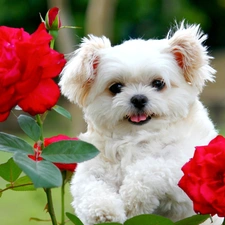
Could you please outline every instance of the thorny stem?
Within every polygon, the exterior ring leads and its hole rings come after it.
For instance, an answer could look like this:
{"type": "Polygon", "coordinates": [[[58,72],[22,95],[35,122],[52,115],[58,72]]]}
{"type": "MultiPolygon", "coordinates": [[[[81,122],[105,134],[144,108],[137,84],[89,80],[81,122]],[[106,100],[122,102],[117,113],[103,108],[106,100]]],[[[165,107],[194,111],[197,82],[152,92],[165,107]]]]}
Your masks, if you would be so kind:
{"type": "MultiPolygon", "coordinates": [[[[48,208],[48,212],[51,218],[52,224],[53,225],[57,225],[57,222],[54,209],[53,204],[52,197],[51,188],[46,188],[45,190],[44,188],[47,198],[48,208]]],[[[43,127],[43,121],[40,116],[39,114],[37,115],[36,116],[37,124],[39,125],[41,130],[40,141],[42,142],[41,147],[42,150],[44,148],[44,144],[43,127]]]]}
{"type": "Polygon", "coordinates": [[[48,211],[50,215],[52,223],[52,225],[57,225],[57,222],[53,206],[52,196],[51,192],[51,188],[48,188],[44,189],[46,193],[48,205],[48,211]]]}
{"type": "MultiPolygon", "coordinates": [[[[44,188],[47,198],[48,208],[48,212],[50,215],[52,223],[52,225],[56,225],[58,224],[56,218],[54,209],[53,204],[52,197],[51,188],[46,188],[45,190],[44,188]]],[[[40,127],[41,131],[40,139],[42,143],[41,145],[41,149],[44,149],[44,144],[43,127],[43,123],[47,114],[47,110],[42,116],[44,117],[42,119],[39,114],[36,117],[37,122],[40,127]]],[[[54,36],[54,32],[51,34],[53,38],[50,43],[50,48],[54,50],[55,38],[57,36],[57,32],[55,33],[55,37],[54,36]]],[[[62,203],[63,203],[62,207],[63,213],[64,211],[64,195],[62,199],[62,203]]],[[[64,219],[64,214],[62,217],[62,225],[64,225],[65,224],[64,219]]],[[[64,183],[62,186],[62,190],[64,187],[64,183]]],[[[62,191],[64,191],[63,189],[62,191]]]]}

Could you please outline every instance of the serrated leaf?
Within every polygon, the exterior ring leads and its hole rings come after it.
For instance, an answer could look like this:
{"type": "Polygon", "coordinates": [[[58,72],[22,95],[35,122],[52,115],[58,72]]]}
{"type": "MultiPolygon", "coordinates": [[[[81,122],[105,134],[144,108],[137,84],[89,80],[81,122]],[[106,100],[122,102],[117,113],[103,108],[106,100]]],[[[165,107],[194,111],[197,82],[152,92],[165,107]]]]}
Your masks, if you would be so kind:
{"type": "Polygon", "coordinates": [[[72,116],[71,115],[67,110],[60,106],[56,105],[52,108],[52,109],[56,111],[56,112],[70,120],[72,120],[72,116]]]}
{"type": "Polygon", "coordinates": [[[60,170],[53,164],[52,163],[45,160],[38,161],[34,161],[27,156],[26,154],[16,153],[13,157],[14,160],[17,164],[23,171],[24,173],[28,175],[34,184],[35,188],[43,187],[44,188],[48,188],[57,187],[62,185],[62,178],[60,170]]]}
{"type": "Polygon", "coordinates": [[[14,182],[20,175],[22,171],[13,160],[11,157],[6,163],[0,164],[0,176],[5,180],[9,182],[14,182]]]}
{"type": "Polygon", "coordinates": [[[129,219],[126,221],[125,221],[124,225],[174,225],[174,223],[170,220],[167,218],[161,216],[155,215],[150,215],[146,214],[144,215],[139,215],[129,219]]]}
{"type": "Polygon", "coordinates": [[[68,212],[66,212],[66,215],[70,220],[72,222],[76,225],[84,225],[78,217],[73,214],[72,214],[68,212]]]}
{"type": "Polygon", "coordinates": [[[180,220],[174,223],[176,225],[198,225],[202,223],[208,219],[209,217],[210,219],[210,215],[196,215],[189,217],[182,220],[180,220]]]}
{"type": "Polygon", "coordinates": [[[32,181],[31,180],[28,176],[23,176],[18,179],[12,184],[7,184],[6,186],[7,188],[11,187],[11,190],[18,191],[32,191],[36,190],[34,186],[32,181]]]}
{"type": "Polygon", "coordinates": [[[45,159],[52,162],[61,163],[77,163],[85,161],[90,159],[96,156],[99,152],[94,146],[88,143],[78,140],[65,140],[61,141],[55,142],[43,149],[42,154],[41,156],[45,159]]]}
{"type": "Polygon", "coordinates": [[[4,151],[14,153],[16,152],[25,153],[33,154],[33,147],[30,145],[25,141],[24,140],[13,135],[8,134],[1,132],[0,133],[0,151],[4,151]]]}
{"type": "Polygon", "coordinates": [[[18,121],[19,125],[21,128],[32,140],[37,141],[38,141],[41,135],[41,131],[40,127],[32,117],[24,115],[20,115],[18,118],[18,121]]]}

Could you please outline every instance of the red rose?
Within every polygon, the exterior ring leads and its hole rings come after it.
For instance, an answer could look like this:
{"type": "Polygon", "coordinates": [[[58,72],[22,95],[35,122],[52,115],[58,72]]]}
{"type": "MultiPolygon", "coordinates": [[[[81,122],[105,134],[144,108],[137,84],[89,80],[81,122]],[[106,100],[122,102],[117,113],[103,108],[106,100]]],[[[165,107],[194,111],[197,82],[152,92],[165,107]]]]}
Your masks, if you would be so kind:
{"type": "Polygon", "coordinates": [[[0,26],[0,52],[1,56],[0,63],[0,121],[4,121],[8,116],[12,108],[18,105],[26,112],[32,115],[41,114],[50,109],[56,104],[60,95],[59,87],[53,80],[53,78],[57,77],[66,63],[63,55],[50,48],[49,44],[52,38],[46,31],[44,23],[41,23],[38,29],[31,35],[26,32],[23,29],[0,26]]]}
{"type": "MultiPolygon", "coordinates": [[[[44,141],[44,146],[46,147],[50,144],[58,141],[65,140],[78,140],[78,138],[71,138],[65,135],[59,134],[61,135],[54,136],[49,138],[45,138],[44,141]]],[[[75,163],[66,164],[64,163],[54,163],[59,169],[63,171],[63,170],[67,170],[73,172],[77,166],[77,164],[75,163]]],[[[35,151],[35,155],[28,155],[29,157],[30,158],[36,161],[44,160],[43,159],[41,156],[41,146],[37,143],[35,143],[34,146],[35,151]]]]}
{"type": "Polygon", "coordinates": [[[61,26],[61,21],[59,15],[59,8],[55,7],[51,8],[47,13],[45,19],[46,28],[49,30],[59,30],[61,26]]]}
{"type": "Polygon", "coordinates": [[[197,147],[193,157],[190,161],[183,166],[182,171],[184,172],[184,176],[180,180],[178,185],[184,190],[193,202],[195,212],[203,214],[209,214],[213,215],[218,214],[218,216],[225,217],[225,138],[219,135],[210,142],[207,146],[203,146],[197,147]]]}

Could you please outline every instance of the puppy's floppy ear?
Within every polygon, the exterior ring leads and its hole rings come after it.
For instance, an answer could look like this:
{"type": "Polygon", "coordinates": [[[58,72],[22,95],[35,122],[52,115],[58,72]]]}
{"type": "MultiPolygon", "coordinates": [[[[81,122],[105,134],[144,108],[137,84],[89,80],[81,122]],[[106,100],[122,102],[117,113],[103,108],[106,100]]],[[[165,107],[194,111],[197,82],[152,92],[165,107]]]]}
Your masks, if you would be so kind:
{"type": "Polygon", "coordinates": [[[207,35],[204,35],[201,31],[198,25],[185,25],[183,20],[180,27],[176,26],[176,30],[174,34],[171,35],[172,32],[170,31],[167,38],[170,46],[170,50],[173,54],[178,64],[183,71],[184,76],[187,82],[196,87],[201,91],[206,81],[214,81],[214,75],[212,75],[216,72],[209,64],[212,57],[208,56],[207,48],[201,44],[207,39],[207,35]]]}
{"type": "Polygon", "coordinates": [[[80,48],[75,51],[70,59],[67,63],[61,74],[61,79],[59,83],[61,90],[62,94],[66,96],[70,101],[77,103],[81,106],[83,105],[88,94],[91,86],[95,79],[97,75],[97,71],[100,58],[99,52],[101,49],[111,47],[110,41],[104,36],[100,38],[89,34],[88,38],[83,38],[80,48]]]}

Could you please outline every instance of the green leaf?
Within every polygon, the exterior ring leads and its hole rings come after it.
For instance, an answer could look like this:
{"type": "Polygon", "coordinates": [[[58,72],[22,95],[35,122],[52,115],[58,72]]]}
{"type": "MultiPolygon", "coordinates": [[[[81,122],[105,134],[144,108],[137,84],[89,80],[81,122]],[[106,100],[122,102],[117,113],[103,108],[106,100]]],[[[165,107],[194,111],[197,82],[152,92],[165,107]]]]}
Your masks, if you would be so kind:
{"type": "Polygon", "coordinates": [[[62,184],[62,178],[60,170],[53,164],[52,163],[45,160],[37,161],[35,161],[29,158],[26,154],[16,153],[13,157],[14,160],[17,164],[23,171],[23,172],[29,176],[34,184],[35,188],[41,187],[45,188],[49,188],[61,186],[62,184]]]}
{"type": "Polygon", "coordinates": [[[24,115],[20,115],[18,118],[18,122],[21,128],[32,140],[37,141],[38,141],[41,135],[41,131],[40,127],[32,117],[24,115]]]}
{"type": "Polygon", "coordinates": [[[82,162],[90,159],[96,156],[99,152],[94,146],[88,143],[78,140],[65,140],[61,141],[55,142],[43,149],[42,154],[41,156],[45,159],[52,162],[63,163],[69,163],[82,162]]]}
{"type": "Polygon", "coordinates": [[[36,190],[34,186],[32,181],[31,180],[28,176],[23,176],[18,179],[12,184],[7,184],[6,186],[7,188],[11,187],[11,190],[18,191],[32,191],[36,190]]]}
{"type": "Polygon", "coordinates": [[[146,215],[142,215],[136,216],[125,221],[124,225],[174,225],[174,223],[170,220],[164,217],[156,215],[150,215],[144,214],[146,215]]]}
{"type": "Polygon", "coordinates": [[[0,176],[5,180],[9,182],[14,182],[20,175],[22,171],[13,160],[11,157],[6,163],[0,165],[0,176]]]}
{"type": "Polygon", "coordinates": [[[173,224],[178,225],[198,225],[202,223],[208,219],[209,217],[210,219],[210,215],[195,215],[190,217],[189,217],[178,221],[173,224]]]}
{"type": "Polygon", "coordinates": [[[94,224],[95,225],[123,225],[121,223],[113,222],[104,222],[106,223],[102,223],[94,224]]]}
{"type": "Polygon", "coordinates": [[[73,214],[72,214],[68,212],[66,212],[66,216],[70,219],[71,222],[73,222],[73,224],[78,225],[84,225],[78,217],[73,214]]]}
{"type": "Polygon", "coordinates": [[[67,110],[60,106],[56,105],[52,108],[52,109],[56,111],[56,112],[70,120],[72,120],[72,116],[71,115],[67,110]]]}
{"type": "Polygon", "coordinates": [[[2,189],[0,189],[0,196],[1,198],[3,191],[2,193],[2,189]]]}
{"type": "Polygon", "coordinates": [[[13,135],[8,134],[1,132],[0,133],[0,151],[4,151],[14,153],[16,152],[25,153],[33,154],[33,147],[30,145],[25,141],[24,140],[17,137],[13,135]]]}

